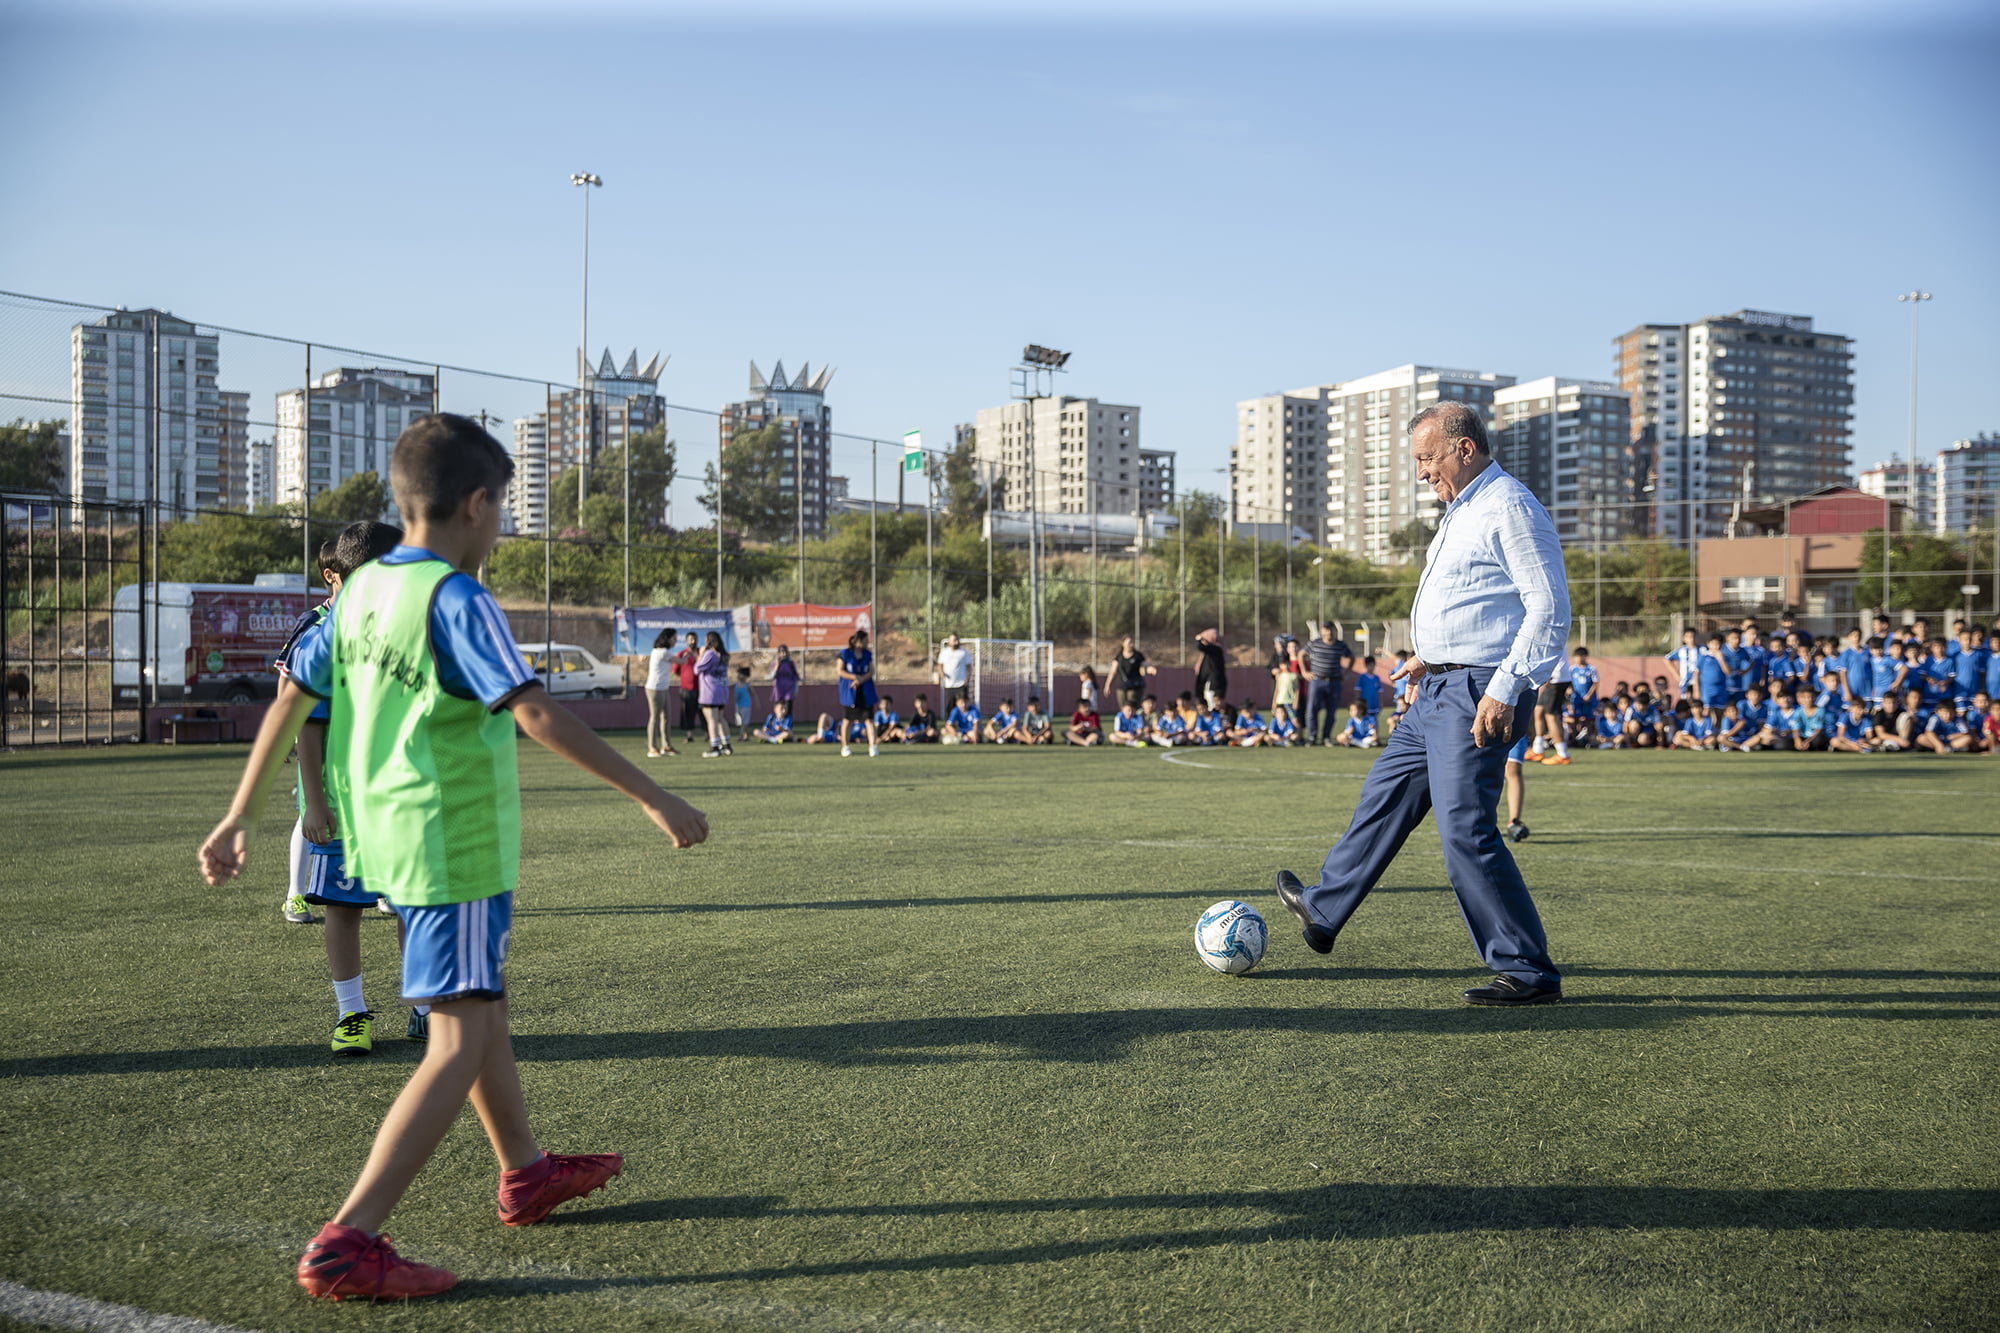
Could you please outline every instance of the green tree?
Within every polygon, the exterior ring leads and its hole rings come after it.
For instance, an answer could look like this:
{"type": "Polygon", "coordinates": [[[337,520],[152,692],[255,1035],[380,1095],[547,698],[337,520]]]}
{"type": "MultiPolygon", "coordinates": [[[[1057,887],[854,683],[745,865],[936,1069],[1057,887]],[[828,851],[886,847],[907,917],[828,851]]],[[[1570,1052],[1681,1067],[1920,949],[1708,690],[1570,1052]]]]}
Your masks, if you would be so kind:
{"type": "MultiPolygon", "coordinates": [[[[1975,576],[1981,569],[1992,569],[1990,554],[1983,564],[1976,563],[1963,538],[1904,532],[1894,537],[1889,560],[1890,607],[1929,613],[1956,606],[1964,600],[1958,589],[1966,581],[1967,564],[1972,564],[1975,584],[1988,581],[1975,576]]],[[[1883,565],[1882,532],[1878,528],[1865,536],[1858,572],[1857,601],[1870,605],[1881,598],[1883,565]]],[[[1988,541],[1981,541],[1982,554],[1991,549],[1988,541]]]]}
{"type": "Polygon", "coordinates": [[[297,521],[279,516],[216,512],[163,526],[160,533],[161,575],[167,581],[249,583],[259,574],[298,572],[303,558],[297,521]]]}
{"type": "Polygon", "coordinates": [[[989,507],[988,488],[982,483],[980,466],[975,456],[975,438],[969,434],[945,454],[943,465],[943,487],[946,512],[951,519],[963,522],[977,522],[983,519],[989,507]]]}
{"type": "Polygon", "coordinates": [[[0,490],[40,493],[57,491],[62,480],[64,468],[59,446],[62,423],[54,420],[31,423],[18,418],[13,424],[0,427],[0,490]]]}
{"type": "Polygon", "coordinates": [[[343,525],[355,522],[380,520],[388,507],[389,493],[379,474],[373,471],[353,473],[336,486],[321,492],[312,498],[310,508],[316,533],[321,525],[320,520],[343,525]]]}
{"type": "Polygon", "coordinates": [[[1419,518],[1413,520],[1389,534],[1387,540],[1390,550],[1406,561],[1418,553],[1426,551],[1436,531],[1435,526],[1419,518]]]}
{"type": "Polygon", "coordinates": [[[704,473],[706,488],[700,502],[712,513],[716,512],[720,493],[721,520],[725,528],[734,528],[749,540],[773,541],[795,533],[797,517],[794,498],[784,483],[794,477],[795,462],[781,423],[774,422],[764,428],[734,434],[722,452],[722,477],[718,477],[714,464],[706,465],[704,473]]]}
{"type": "Polygon", "coordinates": [[[1191,490],[1175,501],[1168,511],[1180,521],[1180,537],[1189,542],[1194,542],[1212,534],[1226,509],[1226,503],[1220,495],[1200,490],[1191,490]]]}
{"type": "Polygon", "coordinates": [[[666,493],[676,476],[676,448],[663,425],[630,438],[629,442],[606,447],[589,467],[590,488],[585,496],[581,522],[577,516],[578,474],[573,467],[556,481],[550,500],[550,512],[559,531],[579,530],[593,537],[617,540],[623,537],[625,505],[625,459],[628,446],[631,453],[631,508],[635,532],[645,532],[662,528],[666,493]]]}

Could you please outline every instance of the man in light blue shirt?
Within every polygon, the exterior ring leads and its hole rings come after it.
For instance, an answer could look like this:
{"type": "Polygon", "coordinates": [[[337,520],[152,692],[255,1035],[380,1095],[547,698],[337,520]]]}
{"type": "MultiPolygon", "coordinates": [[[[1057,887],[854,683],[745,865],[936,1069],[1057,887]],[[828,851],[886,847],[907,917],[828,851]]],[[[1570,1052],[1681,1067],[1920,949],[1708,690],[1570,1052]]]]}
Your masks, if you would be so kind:
{"type": "Polygon", "coordinates": [[[1487,985],[1463,992],[1468,1003],[1511,1006],[1560,1000],[1561,976],[1550,959],[1539,915],[1495,820],[1508,746],[1531,730],[1534,690],[1551,678],[1570,629],[1569,595],[1559,540],[1547,512],[1522,483],[1494,463],[1479,412],[1464,403],[1442,402],[1416,415],[1409,428],[1416,471],[1445,505],[1420,581],[1410,622],[1416,655],[1392,678],[1404,682],[1411,706],[1367,776],[1346,833],[1328,854],[1316,884],[1306,885],[1289,871],[1278,872],[1277,894],[1301,924],[1308,947],[1325,954],[1423,816],[1435,811],[1451,883],[1480,956],[1498,975],[1487,985]]]}

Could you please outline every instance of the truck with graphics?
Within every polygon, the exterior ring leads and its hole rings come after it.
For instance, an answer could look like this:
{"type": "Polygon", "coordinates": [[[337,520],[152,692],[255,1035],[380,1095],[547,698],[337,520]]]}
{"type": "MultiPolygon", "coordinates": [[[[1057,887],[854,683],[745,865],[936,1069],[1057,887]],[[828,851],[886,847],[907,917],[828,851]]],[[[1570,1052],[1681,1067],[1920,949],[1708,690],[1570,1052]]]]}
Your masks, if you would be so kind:
{"type": "Polygon", "coordinates": [[[201,701],[244,703],[274,697],[278,681],[272,663],[298,619],[315,602],[301,575],[267,573],[251,584],[163,582],[157,585],[124,585],[114,593],[112,621],[113,694],[118,707],[134,706],[147,700],[145,685],[157,674],[157,698],[162,702],[201,701]]]}

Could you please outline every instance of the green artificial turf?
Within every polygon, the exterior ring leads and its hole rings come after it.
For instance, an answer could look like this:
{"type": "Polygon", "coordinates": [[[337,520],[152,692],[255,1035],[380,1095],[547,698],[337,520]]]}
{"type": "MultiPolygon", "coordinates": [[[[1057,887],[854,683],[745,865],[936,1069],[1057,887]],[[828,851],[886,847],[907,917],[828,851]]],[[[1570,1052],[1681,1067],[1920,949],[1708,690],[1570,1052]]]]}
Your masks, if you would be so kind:
{"type": "Polygon", "coordinates": [[[1345,819],[1370,756],[1337,751],[1141,753],[893,750],[875,762],[816,748],[649,765],[712,817],[711,844],[676,854],[627,802],[530,746],[524,748],[526,850],[508,973],[525,1088],[546,1146],[627,1153],[624,1178],[532,1230],[495,1223],[492,1161],[469,1111],[390,1223],[402,1250],[461,1273],[450,1296],[399,1308],[314,1305],[288,1281],[299,1248],[338,1203],[415,1055],[393,1002],[393,926],[371,915],[364,930],[369,994],[388,1032],[370,1061],[334,1062],[321,932],[279,920],[288,803],[275,798],[249,874],[222,890],[198,882],[192,853],[238,777],[243,747],[1,756],[0,1279],[254,1329],[1632,1329],[1991,1329],[2000,1318],[1994,1060],[2000,761],[1906,757],[1582,754],[1571,769],[1532,769],[1524,866],[1568,981],[1564,1004],[1519,1012],[1466,1008],[1457,993],[1483,976],[1447,890],[1434,832],[1421,830],[1327,959],[1307,952],[1268,888],[1278,866],[1310,874],[1345,819]],[[1242,980],[1208,973],[1190,944],[1200,909],[1240,895],[1272,922],[1271,955],[1242,980]]]}

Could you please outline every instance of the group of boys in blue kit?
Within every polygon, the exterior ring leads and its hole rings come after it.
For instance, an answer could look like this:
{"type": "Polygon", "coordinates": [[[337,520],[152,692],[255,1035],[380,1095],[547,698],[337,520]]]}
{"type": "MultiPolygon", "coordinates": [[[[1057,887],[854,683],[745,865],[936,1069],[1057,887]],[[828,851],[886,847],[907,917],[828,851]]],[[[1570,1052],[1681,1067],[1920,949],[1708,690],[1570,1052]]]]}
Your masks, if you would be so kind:
{"type": "Polygon", "coordinates": [[[1957,620],[1949,635],[1932,636],[1922,619],[1898,627],[1877,615],[1872,635],[1857,628],[1821,639],[1785,623],[1768,643],[1754,618],[1703,638],[1692,629],[1667,657],[1679,685],[1662,676],[1629,688],[1622,682],[1608,698],[1599,698],[1585,650],[1574,650],[1568,719],[1571,740],[1604,749],[1647,748],[1743,752],[1763,750],[2000,754],[2000,655],[1987,628],[1957,620]]]}

